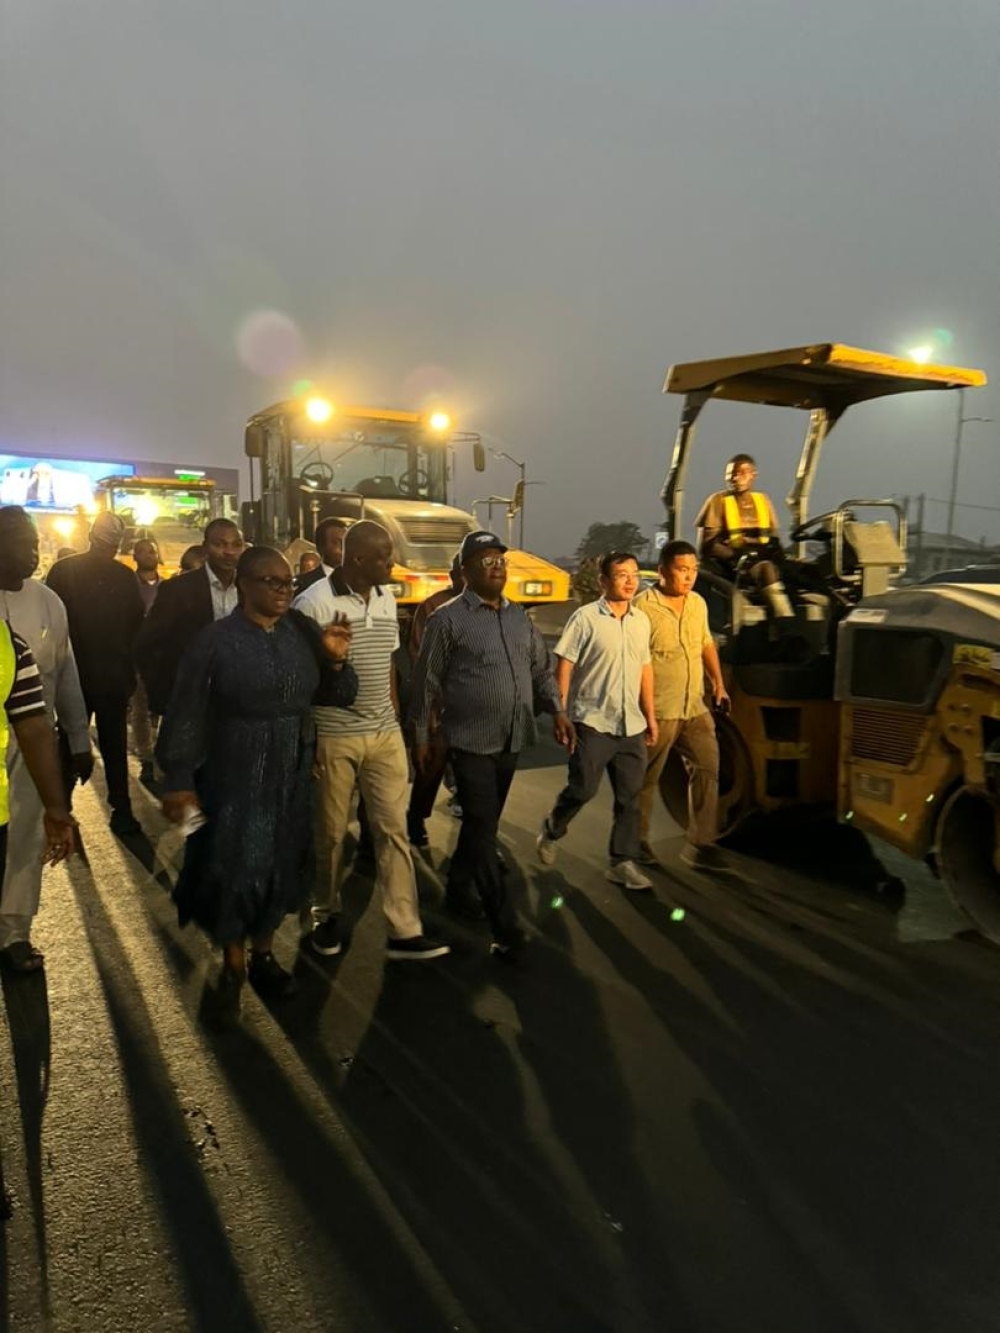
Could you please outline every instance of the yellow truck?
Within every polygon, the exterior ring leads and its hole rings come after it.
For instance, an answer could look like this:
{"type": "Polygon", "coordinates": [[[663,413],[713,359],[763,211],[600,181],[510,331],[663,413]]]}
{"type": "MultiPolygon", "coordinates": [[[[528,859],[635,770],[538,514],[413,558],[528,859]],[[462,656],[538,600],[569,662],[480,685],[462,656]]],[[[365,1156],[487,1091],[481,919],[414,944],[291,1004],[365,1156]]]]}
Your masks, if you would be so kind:
{"type": "Polygon", "coordinates": [[[127,525],[119,559],[134,567],[131,552],[137,539],[152,538],[159,548],[161,576],[167,577],[178,573],[180,558],[190,546],[202,544],[204,526],[211,520],[222,517],[238,521],[236,495],[223,490],[212,479],[196,475],[185,476],[182,471],[176,477],[110,476],[102,479],[95,487],[95,500],[98,509],[106,509],[119,515],[127,525]]]}
{"type": "MultiPolygon", "coordinates": [[[[339,515],[349,523],[366,517],[383,525],[392,535],[395,558],[392,590],[401,608],[412,608],[448,584],[452,559],[464,536],[481,526],[472,515],[449,503],[450,455],[454,449],[472,443],[476,470],[485,467],[482,447],[475,437],[455,433],[448,415],[339,405],[316,395],[276,403],[255,414],[245,426],[245,451],[251,462],[251,500],[244,506],[243,525],[249,539],[278,547],[295,563],[303,552],[312,549],[311,537],[322,518],[339,515]]],[[[507,597],[528,606],[564,602],[570,597],[568,574],[539,557],[513,548],[508,555],[507,597]]]]}
{"type": "MultiPolygon", "coordinates": [[[[716,722],[720,744],[720,833],[731,833],[751,814],[814,806],[835,807],[841,818],[934,866],[952,895],[983,932],[1000,941],[1000,590],[994,585],[894,585],[906,565],[906,522],[900,506],[890,499],[853,498],[826,513],[809,516],[809,497],[826,436],[848,408],[894,394],[971,389],[986,384],[983,371],[917,362],[829,342],[671,367],[663,391],[684,396],[671,466],[662,491],[668,537],[681,536],[685,475],[701,411],[713,399],[801,409],[809,414],[804,444],[787,501],[799,567],[791,566],[798,633],[811,650],[801,662],[776,661],[774,633],[758,591],[747,581],[726,579],[706,562],[699,587],[709,602],[733,710],[716,722]]],[[[660,794],[682,828],[688,819],[683,768],[679,759],[665,768],[660,794]]]]}

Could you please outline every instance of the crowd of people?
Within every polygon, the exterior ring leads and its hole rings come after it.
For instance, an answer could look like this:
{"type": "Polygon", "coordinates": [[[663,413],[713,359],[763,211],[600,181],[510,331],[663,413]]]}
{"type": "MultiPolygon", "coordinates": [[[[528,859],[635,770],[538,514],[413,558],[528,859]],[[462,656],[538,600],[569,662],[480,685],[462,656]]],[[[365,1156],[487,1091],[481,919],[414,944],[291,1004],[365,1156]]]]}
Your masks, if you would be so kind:
{"type": "MultiPolygon", "coordinates": [[[[7,866],[0,906],[0,958],[20,972],[44,965],[30,932],[39,903],[41,868],[75,849],[72,790],[92,773],[91,720],[103,763],[112,832],[124,838],[140,832],[129,790],[129,721],[141,782],[161,797],[163,813],[185,833],[184,860],[174,893],[180,922],[197,922],[223,954],[218,993],[236,1007],[244,980],[269,997],[288,995],[295,982],[273,953],[273,934],[287,915],[312,909],[308,947],[329,958],[342,950],[341,893],[349,826],[356,811],[370,844],[389,960],[431,961],[449,954],[449,944],[428,934],[421,918],[413,856],[427,841],[426,823],[446,774],[462,819],[447,873],[445,907],[458,917],[488,922],[491,952],[502,959],[518,956],[526,944],[497,835],[520,757],[537,739],[537,716],[548,712],[556,741],[567,751],[567,779],[537,831],[536,854],[543,867],[555,864],[560,844],[607,774],[613,795],[606,877],[629,892],[651,889],[650,813],[662,770],[672,750],[684,758],[691,810],[682,858],[697,870],[717,871],[718,750],[712,711],[730,706],[704,600],[694,590],[700,554],[689,542],[671,541],[661,549],[656,583],[641,589],[638,562],[630,552],[609,552],[594,565],[598,596],[575,609],[551,654],[526,609],[506,598],[507,547],[493,532],[471,532],[455,556],[449,585],[417,610],[406,647],[412,668],[405,712],[397,672],[400,630],[392,582],[391,535],[376,522],[326,519],[316,528],[316,553],[294,573],[280,552],[246,545],[235,522],[213,519],[177,577],[162,579],[155,542],[137,541],[131,569],[116,558],[126,529],[112,512],[94,519],[88,552],[57,561],[44,584],[37,581],[38,535],[23,508],[0,508],[0,576],[8,633],[0,638],[0,679],[11,736],[0,802],[7,866]]],[[[773,522],[759,497],[743,501],[749,469],[732,466],[734,505],[710,504],[710,542],[741,542],[736,524],[773,522]]]]}

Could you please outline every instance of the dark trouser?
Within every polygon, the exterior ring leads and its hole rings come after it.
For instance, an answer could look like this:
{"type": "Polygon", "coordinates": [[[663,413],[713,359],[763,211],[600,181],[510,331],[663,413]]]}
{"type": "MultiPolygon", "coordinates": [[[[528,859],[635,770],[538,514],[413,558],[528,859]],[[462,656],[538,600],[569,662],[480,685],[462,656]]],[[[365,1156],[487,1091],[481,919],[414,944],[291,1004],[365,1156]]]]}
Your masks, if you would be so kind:
{"type": "Polygon", "coordinates": [[[638,858],[640,854],[640,822],[639,797],[646,769],[647,753],[644,733],[629,737],[614,736],[599,732],[581,723],[576,723],[577,743],[568,765],[568,780],[546,821],[546,833],[555,841],[564,836],[571,821],[596,794],[603,774],[607,772],[614,795],[614,815],[609,845],[609,854],[612,864],[638,858]]]}
{"type": "Polygon", "coordinates": [[[463,814],[456,848],[449,870],[447,892],[458,896],[467,895],[473,885],[478,890],[485,913],[495,936],[501,941],[517,931],[516,916],[507,894],[498,858],[497,835],[500,819],[518,761],[517,752],[506,751],[485,755],[453,749],[448,753],[463,814]]]}
{"type": "Polygon", "coordinates": [[[128,782],[127,747],[127,716],[129,696],[85,694],[85,706],[96,722],[98,745],[104,766],[109,806],[117,811],[130,811],[131,805],[128,782]]]}
{"type": "Polygon", "coordinates": [[[445,774],[448,760],[448,752],[442,734],[438,733],[430,739],[430,752],[428,759],[422,769],[417,769],[415,773],[408,810],[408,821],[425,821],[431,817],[440,786],[445,774]]]}

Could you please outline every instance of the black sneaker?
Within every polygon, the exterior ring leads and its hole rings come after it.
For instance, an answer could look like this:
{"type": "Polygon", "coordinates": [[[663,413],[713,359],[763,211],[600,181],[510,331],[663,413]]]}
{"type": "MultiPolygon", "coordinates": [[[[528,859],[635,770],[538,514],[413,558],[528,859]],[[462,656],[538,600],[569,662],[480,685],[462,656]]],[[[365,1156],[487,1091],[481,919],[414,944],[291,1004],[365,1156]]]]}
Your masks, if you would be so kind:
{"type": "Polygon", "coordinates": [[[412,847],[421,848],[429,846],[429,839],[424,820],[414,816],[407,816],[408,839],[412,847]]]}
{"type": "Polygon", "coordinates": [[[272,952],[252,953],[247,970],[248,980],[258,994],[265,998],[279,999],[288,997],[296,991],[297,985],[293,976],[278,963],[272,952]]]}
{"type": "Polygon", "coordinates": [[[142,833],[142,826],[132,813],[131,809],[117,809],[113,811],[109,821],[109,827],[112,833],[118,836],[128,836],[142,833]]]}
{"type": "Polygon", "coordinates": [[[318,953],[324,956],[333,956],[339,954],[342,948],[342,943],[339,933],[338,917],[331,915],[321,922],[314,926],[310,936],[310,941],[313,949],[318,953]]]}
{"type": "Polygon", "coordinates": [[[386,957],[391,960],[413,960],[424,961],[438,958],[450,953],[450,945],[448,945],[421,935],[407,939],[389,939],[386,943],[386,957]]]}
{"type": "Polygon", "coordinates": [[[522,958],[527,942],[527,938],[524,932],[518,928],[513,928],[500,935],[490,944],[490,956],[505,961],[514,961],[522,958]]]}

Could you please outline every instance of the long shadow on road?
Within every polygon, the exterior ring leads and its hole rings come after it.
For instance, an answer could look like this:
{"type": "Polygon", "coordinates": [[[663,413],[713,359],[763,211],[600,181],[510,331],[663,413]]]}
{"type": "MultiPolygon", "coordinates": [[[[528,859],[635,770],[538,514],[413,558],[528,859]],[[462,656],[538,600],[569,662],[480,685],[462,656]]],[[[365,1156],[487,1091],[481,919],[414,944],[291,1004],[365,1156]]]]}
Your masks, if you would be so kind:
{"type": "Polygon", "coordinates": [[[716,1259],[710,1266],[683,1233],[667,1239],[705,1292],[740,1294],[760,1316],[720,1306],[713,1328],[809,1328],[839,1333],[849,1330],[990,1327],[999,1289],[988,1258],[1000,1240],[1000,1217],[983,1154],[1000,1107],[994,1055],[995,999],[979,958],[954,943],[903,953],[885,930],[870,938],[871,922],[856,921],[853,941],[836,915],[783,902],[776,892],[752,904],[727,901],[727,891],[709,885],[702,896],[674,885],[671,893],[688,904],[684,924],[673,921],[669,906],[648,895],[628,897],[627,904],[652,932],[644,949],[579,894],[569,903],[581,924],[623,978],[639,990],[698,1075],[685,1093],[709,1171],[701,1186],[719,1188],[731,1203],[719,1216],[716,1259]],[[670,941],[673,975],[650,961],[656,935],[670,941]]]}
{"type": "Polygon", "coordinates": [[[161,1216],[175,1253],[186,1294],[191,1327],[213,1333],[222,1328],[254,1333],[261,1328],[247,1294],[214,1201],[194,1155],[191,1138],[168,1071],[159,1052],[155,1026],[145,1004],[131,964],[89,873],[71,873],[71,882],[92,940],[93,954],[106,999],[107,1010],[120,1051],[123,1074],[127,1084],[127,1102],[143,1163],[158,1196],[161,1216]]]}

